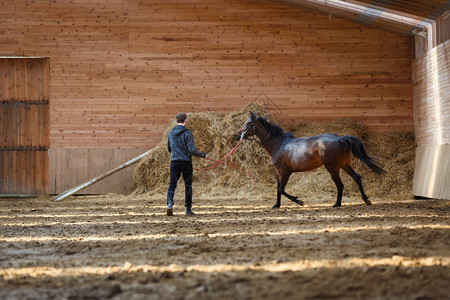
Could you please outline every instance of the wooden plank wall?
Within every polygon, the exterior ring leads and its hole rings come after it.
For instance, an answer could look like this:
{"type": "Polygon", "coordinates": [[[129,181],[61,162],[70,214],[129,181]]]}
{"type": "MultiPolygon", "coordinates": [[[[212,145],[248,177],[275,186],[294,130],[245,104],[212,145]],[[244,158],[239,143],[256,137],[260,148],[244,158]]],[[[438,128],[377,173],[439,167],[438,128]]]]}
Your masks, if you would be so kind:
{"type": "Polygon", "coordinates": [[[437,37],[436,37],[438,45],[443,43],[450,39],[450,11],[448,11],[444,14],[436,21],[437,37]]]}
{"type": "Polygon", "coordinates": [[[413,60],[413,86],[414,108],[414,128],[417,144],[416,159],[416,163],[413,186],[413,195],[434,198],[450,199],[450,87],[450,60],[449,56],[450,50],[450,40],[447,41],[429,51],[421,57],[413,60]]]}
{"type": "MultiPolygon", "coordinates": [[[[132,148],[126,149],[88,149],[82,148],[66,149],[59,148],[50,150],[50,173],[48,177],[52,179],[49,183],[49,194],[58,194],[100,175],[134,158],[148,150],[149,149],[136,149],[132,148]]],[[[80,191],[79,194],[114,193],[131,193],[134,183],[134,171],[133,166],[120,171],[101,181],[100,181],[89,187],[80,191]]]]}
{"type": "Polygon", "coordinates": [[[49,66],[48,59],[18,58],[0,58],[0,190],[0,194],[38,194],[47,192],[48,178],[49,118],[49,66]]]}
{"type": "Polygon", "coordinates": [[[414,51],[414,58],[417,58],[423,55],[429,50],[434,47],[443,43],[450,39],[450,11],[447,11],[433,23],[428,33],[428,37],[420,36],[415,34],[414,51]]]}
{"type": "Polygon", "coordinates": [[[148,149],[159,143],[168,121],[179,111],[226,111],[240,107],[257,99],[266,99],[265,104],[286,123],[305,119],[325,122],[344,117],[352,117],[365,123],[371,132],[383,132],[409,130],[413,128],[411,78],[412,38],[383,31],[265,0],[231,1],[215,0],[183,1],[106,0],[101,2],[83,1],[23,1],[5,0],[0,3],[0,55],[46,56],[50,58],[50,149],[98,149],[123,148],[148,149]]]}
{"type": "Polygon", "coordinates": [[[414,36],[415,41],[414,42],[414,58],[420,57],[421,56],[428,51],[428,38],[421,36],[418,35],[414,36]]]}
{"type": "Polygon", "coordinates": [[[20,150],[31,149],[38,150],[36,149],[46,150],[48,149],[49,135],[48,131],[49,119],[49,111],[48,102],[21,102],[2,101],[0,111],[1,130],[0,131],[0,149],[9,149],[20,150]]]}
{"type": "Polygon", "coordinates": [[[420,146],[416,148],[415,170],[413,182],[413,194],[416,196],[439,199],[445,199],[450,200],[450,144],[445,144],[441,145],[432,145],[420,146]]]}
{"type": "Polygon", "coordinates": [[[450,60],[449,56],[450,50],[450,39],[446,42],[434,48],[419,58],[413,60],[413,76],[414,120],[414,129],[416,140],[418,146],[450,144],[450,71],[449,66],[450,60]]]}
{"type": "Polygon", "coordinates": [[[47,56],[51,58],[51,148],[74,147],[141,147],[154,146],[160,139],[168,120],[179,110],[196,111],[234,109],[252,101],[261,93],[267,95],[284,113],[287,122],[306,118],[318,121],[326,121],[340,117],[354,117],[366,123],[373,132],[412,129],[411,63],[412,43],[410,38],[389,33],[268,1],[175,1],[153,2],[133,0],[107,0],[100,3],[83,2],[11,1],[1,3],[2,30],[0,36],[0,54],[47,56]]]}
{"type": "Polygon", "coordinates": [[[0,151],[0,194],[29,194],[33,195],[40,194],[45,194],[49,191],[47,190],[48,182],[48,155],[47,151],[11,151],[0,151]]]}

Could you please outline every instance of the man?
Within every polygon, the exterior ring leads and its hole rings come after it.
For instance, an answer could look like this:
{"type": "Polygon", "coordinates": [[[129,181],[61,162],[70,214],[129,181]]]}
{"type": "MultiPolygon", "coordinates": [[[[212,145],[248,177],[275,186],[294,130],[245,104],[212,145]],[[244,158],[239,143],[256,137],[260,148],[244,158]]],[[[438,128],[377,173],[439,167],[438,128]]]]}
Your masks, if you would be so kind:
{"type": "Polygon", "coordinates": [[[180,112],[175,117],[178,124],[168,133],[168,139],[167,148],[170,153],[171,158],[170,171],[170,182],[167,195],[167,216],[173,216],[173,200],[176,187],[181,174],[182,174],[185,184],[185,215],[194,215],[195,213],[191,211],[192,201],[192,177],[193,173],[192,160],[191,155],[206,158],[206,154],[199,151],[195,148],[193,133],[186,128],[187,116],[185,113],[180,112]]]}

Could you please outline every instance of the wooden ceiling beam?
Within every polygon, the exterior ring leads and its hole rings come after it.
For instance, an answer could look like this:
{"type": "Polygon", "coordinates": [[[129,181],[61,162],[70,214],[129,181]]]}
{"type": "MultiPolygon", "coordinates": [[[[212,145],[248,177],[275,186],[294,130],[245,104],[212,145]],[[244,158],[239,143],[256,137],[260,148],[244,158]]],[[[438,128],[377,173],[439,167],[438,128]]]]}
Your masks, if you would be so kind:
{"type": "MultiPolygon", "coordinates": [[[[423,17],[425,16],[417,15],[416,10],[409,10],[409,12],[404,8],[405,6],[404,5],[400,6],[394,4],[397,2],[393,2],[392,5],[378,6],[376,2],[365,0],[339,0],[342,2],[346,2],[354,4],[361,6],[370,7],[376,7],[381,11],[387,12],[396,15],[407,18],[413,20],[421,21],[425,18],[423,17]]],[[[426,9],[424,8],[420,11],[425,11],[426,9]]]]}
{"type": "Polygon", "coordinates": [[[432,25],[433,21],[425,18],[383,7],[379,7],[356,0],[273,0],[273,2],[290,5],[299,8],[314,10],[331,15],[335,15],[351,21],[393,32],[400,34],[413,35],[419,35],[426,36],[426,32],[430,30],[432,25]]]}
{"type": "Polygon", "coordinates": [[[450,9],[450,3],[445,0],[358,0],[366,5],[373,5],[393,10],[400,13],[405,13],[422,18],[426,18],[434,20],[438,19],[446,10],[450,9]]]}

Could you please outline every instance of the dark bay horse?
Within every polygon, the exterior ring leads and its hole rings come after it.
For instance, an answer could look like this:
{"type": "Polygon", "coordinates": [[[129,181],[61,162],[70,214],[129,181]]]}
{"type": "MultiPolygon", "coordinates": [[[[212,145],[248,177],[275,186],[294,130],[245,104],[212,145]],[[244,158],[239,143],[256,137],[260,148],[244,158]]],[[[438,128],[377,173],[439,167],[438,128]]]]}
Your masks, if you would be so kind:
{"type": "Polygon", "coordinates": [[[257,117],[254,113],[250,112],[250,117],[243,125],[240,129],[235,132],[234,138],[238,140],[242,138],[249,139],[250,136],[256,135],[261,145],[270,155],[278,175],[277,184],[277,200],[275,204],[272,208],[280,208],[282,194],[292,201],[302,206],[304,202],[295,197],[290,195],[284,190],[289,178],[293,172],[300,172],[313,170],[323,165],[327,169],[336,185],[338,191],[337,200],[333,207],[341,207],[342,194],[344,186],[338,173],[342,169],[351,176],[358,186],[363,200],[366,205],[372,205],[367,196],[364,192],[360,177],[353,169],[350,165],[350,161],[351,153],[360,160],[374,172],[379,175],[386,173],[382,168],[375,164],[375,159],[367,155],[366,151],[362,143],[357,137],[351,135],[341,136],[333,134],[324,134],[302,138],[296,138],[290,133],[284,132],[280,126],[271,123],[262,117],[257,117]]]}

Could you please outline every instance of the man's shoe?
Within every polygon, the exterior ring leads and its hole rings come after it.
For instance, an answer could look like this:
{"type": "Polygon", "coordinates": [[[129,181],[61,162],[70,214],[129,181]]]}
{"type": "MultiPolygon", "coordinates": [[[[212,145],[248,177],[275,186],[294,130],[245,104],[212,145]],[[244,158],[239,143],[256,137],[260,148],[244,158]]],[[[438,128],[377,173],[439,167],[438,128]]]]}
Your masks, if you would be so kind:
{"type": "Polygon", "coordinates": [[[195,215],[195,213],[190,209],[186,209],[185,215],[186,213],[187,216],[191,215],[195,215]]]}
{"type": "Polygon", "coordinates": [[[173,207],[174,203],[173,200],[171,202],[170,199],[167,203],[168,208],[167,209],[167,216],[173,216],[173,207]]]}

